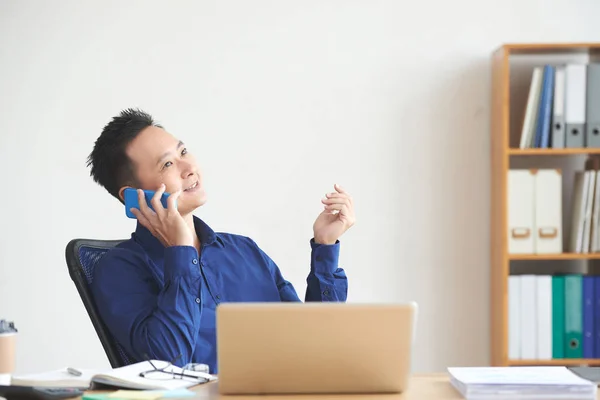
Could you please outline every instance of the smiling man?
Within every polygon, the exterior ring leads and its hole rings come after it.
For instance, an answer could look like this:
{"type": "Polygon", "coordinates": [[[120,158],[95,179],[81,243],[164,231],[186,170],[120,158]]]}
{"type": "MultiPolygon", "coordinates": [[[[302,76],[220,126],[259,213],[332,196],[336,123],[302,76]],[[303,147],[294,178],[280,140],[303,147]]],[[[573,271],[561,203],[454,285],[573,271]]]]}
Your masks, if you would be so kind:
{"type": "MultiPolygon", "coordinates": [[[[156,123],[150,115],[140,110],[126,109],[105,126],[88,159],[92,178],[123,204],[123,191],[127,188],[137,188],[141,208],[132,210],[137,219],[137,227],[129,239],[107,253],[96,268],[91,289],[101,317],[116,340],[135,362],[149,358],[171,361],[180,366],[190,363],[208,363],[212,373],[218,373],[216,349],[215,310],[220,302],[262,302],[301,301],[292,284],[286,281],[277,265],[252,239],[237,234],[216,232],[193,213],[205,203],[207,198],[202,181],[202,175],[195,159],[182,142],[156,123]],[[147,206],[141,189],[158,191],[152,201],[152,209],[147,206]],[[163,207],[159,200],[164,192],[170,193],[167,208],[163,207]]],[[[311,253],[305,301],[345,301],[347,296],[347,278],[344,270],[338,267],[340,244],[338,239],[355,221],[352,198],[340,187],[334,184],[334,189],[321,200],[324,208],[313,223],[314,237],[310,239],[311,253]]]]}

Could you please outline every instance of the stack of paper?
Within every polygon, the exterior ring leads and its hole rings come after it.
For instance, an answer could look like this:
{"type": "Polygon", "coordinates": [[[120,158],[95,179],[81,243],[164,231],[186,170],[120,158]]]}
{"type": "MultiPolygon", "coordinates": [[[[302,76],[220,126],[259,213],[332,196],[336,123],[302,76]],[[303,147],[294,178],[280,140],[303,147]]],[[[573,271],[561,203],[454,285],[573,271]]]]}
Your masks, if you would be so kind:
{"type": "Polygon", "coordinates": [[[538,399],[549,400],[554,399],[583,400],[595,400],[597,393],[597,385],[574,374],[565,367],[559,366],[545,366],[523,367],[462,367],[448,368],[452,385],[468,400],[483,399],[538,399]]]}

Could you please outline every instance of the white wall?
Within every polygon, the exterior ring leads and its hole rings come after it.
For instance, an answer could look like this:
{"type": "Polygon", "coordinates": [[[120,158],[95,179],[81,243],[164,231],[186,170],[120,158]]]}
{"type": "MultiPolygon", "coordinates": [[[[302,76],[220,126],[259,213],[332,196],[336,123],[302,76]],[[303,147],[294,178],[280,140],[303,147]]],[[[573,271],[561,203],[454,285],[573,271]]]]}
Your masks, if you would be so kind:
{"type": "Polygon", "coordinates": [[[64,260],[64,246],[73,237],[123,238],[135,228],[118,203],[90,180],[84,161],[106,121],[125,107],[139,106],[154,114],[172,132],[185,140],[203,164],[210,201],[198,214],[216,229],[251,235],[274,258],[302,296],[309,265],[309,239],[314,218],[320,210],[320,198],[338,181],[355,196],[357,225],[342,238],[342,263],[350,279],[349,302],[418,300],[421,308],[415,359],[416,371],[439,371],[450,365],[484,364],[488,362],[489,175],[490,53],[503,42],[598,41],[599,2],[592,0],[561,0],[549,5],[539,1],[506,0],[410,1],[196,1],[56,2],[3,0],[0,4],[0,160],[2,164],[2,228],[0,235],[0,317],[14,319],[19,327],[18,371],[28,371],[66,366],[104,367],[109,365],[70,278],[64,260]]]}

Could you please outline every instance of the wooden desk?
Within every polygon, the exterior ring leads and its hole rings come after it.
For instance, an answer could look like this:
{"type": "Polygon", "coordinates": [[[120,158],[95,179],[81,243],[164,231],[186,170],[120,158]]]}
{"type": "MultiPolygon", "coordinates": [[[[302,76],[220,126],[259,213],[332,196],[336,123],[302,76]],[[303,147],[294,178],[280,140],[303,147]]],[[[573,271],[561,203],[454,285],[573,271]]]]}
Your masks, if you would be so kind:
{"type": "Polygon", "coordinates": [[[375,394],[317,395],[220,395],[218,391],[218,381],[216,382],[197,386],[190,389],[199,395],[188,399],[217,400],[241,400],[272,399],[299,400],[367,400],[456,400],[464,398],[450,385],[447,373],[438,373],[436,374],[426,374],[414,375],[411,379],[408,390],[402,394],[375,394]]]}

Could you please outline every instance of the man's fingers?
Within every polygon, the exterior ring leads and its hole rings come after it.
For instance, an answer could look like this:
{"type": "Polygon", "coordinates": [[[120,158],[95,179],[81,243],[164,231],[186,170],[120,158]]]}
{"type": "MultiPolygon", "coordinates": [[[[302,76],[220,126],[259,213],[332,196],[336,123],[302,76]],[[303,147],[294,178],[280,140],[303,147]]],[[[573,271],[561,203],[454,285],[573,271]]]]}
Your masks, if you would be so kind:
{"type": "Polygon", "coordinates": [[[340,216],[346,219],[351,224],[355,223],[354,222],[354,216],[349,206],[345,204],[331,204],[333,205],[329,205],[325,206],[325,211],[331,213],[336,213],[340,216]]]}
{"type": "Polygon", "coordinates": [[[350,201],[347,197],[343,197],[339,196],[337,197],[333,197],[327,198],[322,200],[323,204],[329,205],[332,204],[345,204],[350,205],[350,201]]]}
{"type": "Polygon", "coordinates": [[[333,210],[339,210],[337,211],[343,210],[341,209],[348,206],[344,203],[336,203],[334,204],[329,204],[325,206],[325,209],[328,210],[332,211],[333,210]]]}
{"type": "Polygon", "coordinates": [[[341,193],[346,194],[346,192],[340,185],[336,184],[334,184],[334,187],[337,192],[341,193]]]}
{"type": "Polygon", "coordinates": [[[352,199],[350,195],[346,193],[343,193],[334,192],[330,193],[327,193],[325,197],[328,198],[345,198],[350,200],[351,202],[352,200],[352,199]]]}
{"type": "Polygon", "coordinates": [[[162,218],[164,214],[164,208],[161,202],[161,198],[165,190],[165,186],[166,185],[162,184],[161,185],[152,198],[151,201],[152,206],[159,218],[162,218]]]}
{"type": "Polygon", "coordinates": [[[167,201],[168,209],[171,211],[176,211],[177,207],[176,206],[176,202],[182,192],[182,190],[177,190],[179,191],[175,192],[168,197],[167,201]]]}
{"type": "Polygon", "coordinates": [[[145,194],[141,189],[138,189],[138,196],[139,210],[144,217],[148,220],[151,218],[155,217],[155,212],[148,206],[146,201],[145,194]]]}
{"type": "Polygon", "coordinates": [[[141,211],[135,208],[131,208],[131,212],[135,215],[138,221],[145,227],[151,231],[153,231],[152,225],[151,224],[148,218],[145,217],[141,211]]]}

